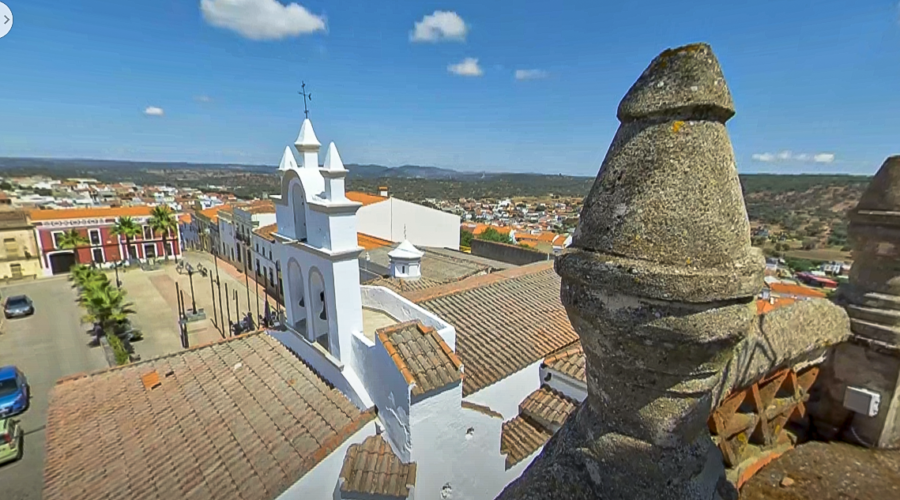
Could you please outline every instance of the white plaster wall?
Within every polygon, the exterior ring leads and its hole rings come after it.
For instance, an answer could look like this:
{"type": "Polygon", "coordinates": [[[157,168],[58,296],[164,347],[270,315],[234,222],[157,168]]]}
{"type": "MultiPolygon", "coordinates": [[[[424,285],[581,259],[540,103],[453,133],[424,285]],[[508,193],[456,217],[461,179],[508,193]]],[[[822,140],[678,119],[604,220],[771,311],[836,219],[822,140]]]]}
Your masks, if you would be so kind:
{"type": "Polygon", "coordinates": [[[406,238],[414,245],[459,249],[459,230],[460,220],[459,216],[395,198],[391,198],[385,201],[361,207],[358,213],[358,230],[363,233],[396,242],[401,242],[406,238]],[[407,233],[404,238],[404,226],[407,233]]]}
{"type": "Polygon", "coordinates": [[[343,360],[344,353],[350,354],[352,350],[351,341],[353,332],[363,333],[362,305],[360,289],[358,261],[355,257],[351,259],[333,263],[333,270],[332,287],[326,282],[326,294],[330,301],[329,306],[332,311],[340,311],[328,317],[329,327],[329,332],[336,333],[338,344],[338,357],[343,360]]]}
{"type": "Polygon", "coordinates": [[[362,306],[383,311],[400,322],[415,320],[421,321],[423,325],[435,328],[437,332],[454,352],[456,351],[455,344],[456,333],[454,327],[437,316],[415,304],[389,289],[375,286],[361,286],[362,306]]]}
{"type": "Polygon", "coordinates": [[[533,453],[509,469],[505,471],[504,475],[506,483],[503,487],[520,477],[527,467],[539,456],[542,451],[544,446],[542,445],[533,453]]]}
{"type": "Polygon", "coordinates": [[[284,206],[276,203],[276,219],[278,226],[278,233],[290,238],[294,238],[294,224],[293,213],[290,206],[284,206]]]}
{"type": "Polygon", "coordinates": [[[237,250],[235,245],[234,232],[234,225],[230,222],[222,218],[218,218],[220,247],[217,251],[222,251],[221,245],[224,244],[226,253],[225,257],[230,261],[232,260],[232,251],[234,251],[234,258],[237,259],[237,250]]]}
{"type": "Polygon", "coordinates": [[[568,376],[558,371],[543,367],[540,367],[540,380],[551,388],[581,403],[587,396],[587,388],[586,383],[568,376]],[[546,380],[549,373],[550,379],[546,380]]]}
{"type": "Polygon", "coordinates": [[[418,498],[439,499],[444,485],[448,485],[454,500],[466,499],[477,500],[495,498],[508,482],[505,466],[505,457],[500,454],[500,440],[502,420],[479,412],[461,408],[462,385],[458,383],[451,388],[413,403],[410,416],[413,448],[412,458],[417,464],[416,491],[418,498]]]}
{"type": "Polygon", "coordinates": [[[252,214],[251,219],[255,223],[256,228],[258,228],[273,224],[277,222],[277,217],[276,213],[259,213],[255,214],[252,214]]]}
{"type": "Polygon", "coordinates": [[[307,241],[310,245],[318,248],[331,249],[331,241],[329,233],[329,222],[327,214],[315,211],[311,209],[307,211],[308,215],[307,224],[307,241]]]}
{"type": "Polygon", "coordinates": [[[375,434],[375,421],[373,420],[346,440],[330,454],[311,470],[279,496],[277,500],[306,500],[334,498],[335,490],[344,459],[350,446],[361,443],[367,438],[375,434]]]}
{"type": "Polygon", "coordinates": [[[331,249],[336,250],[346,250],[353,249],[358,247],[357,223],[355,213],[335,214],[329,217],[329,224],[331,249]]]}
{"type": "Polygon", "coordinates": [[[410,459],[412,446],[409,422],[410,402],[410,388],[378,337],[374,343],[362,336],[354,334],[352,343],[354,354],[352,364],[378,411],[379,418],[385,427],[386,436],[397,456],[407,463],[410,459]]]}
{"type": "Polygon", "coordinates": [[[465,400],[474,403],[487,406],[503,415],[504,420],[508,420],[518,415],[518,406],[526,397],[539,388],[541,384],[540,371],[541,359],[519,371],[499,381],[468,396],[465,400]]]}
{"type": "Polygon", "coordinates": [[[319,346],[308,341],[293,330],[288,329],[284,331],[271,330],[267,333],[280,342],[308,364],[314,371],[340,391],[361,410],[368,409],[374,405],[359,377],[351,368],[332,357],[319,346]]]}

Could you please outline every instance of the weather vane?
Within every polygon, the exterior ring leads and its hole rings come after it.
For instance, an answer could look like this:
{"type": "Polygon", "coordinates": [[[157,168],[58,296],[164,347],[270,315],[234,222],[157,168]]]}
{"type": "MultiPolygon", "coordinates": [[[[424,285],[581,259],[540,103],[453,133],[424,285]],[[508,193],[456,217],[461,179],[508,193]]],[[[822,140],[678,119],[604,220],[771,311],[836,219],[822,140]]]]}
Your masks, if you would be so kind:
{"type": "Polygon", "coordinates": [[[307,93],[305,89],[305,82],[302,82],[302,86],[301,84],[302,91],[301,91],[297,93],[303,95],[304,99],[304,108],[305,118],[309,119],[308,118],[308,113],[307,100],[311,101],[311,93],[307,93]]]}

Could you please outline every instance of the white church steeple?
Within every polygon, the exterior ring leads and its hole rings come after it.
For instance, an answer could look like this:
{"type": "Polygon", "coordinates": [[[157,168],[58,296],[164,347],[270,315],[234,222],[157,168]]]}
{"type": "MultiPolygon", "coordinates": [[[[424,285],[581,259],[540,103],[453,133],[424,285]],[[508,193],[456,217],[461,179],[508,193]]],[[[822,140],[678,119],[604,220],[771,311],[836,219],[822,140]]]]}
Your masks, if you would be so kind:
{"type": "Polygon", "coordinates": [[[307,117],[303,122],[297,139],[295,142],[295,148],[301,156],[301,167],[319,169],[318,158],[318,152],[321,146],[315,134],[310,120],[307,117]]]}

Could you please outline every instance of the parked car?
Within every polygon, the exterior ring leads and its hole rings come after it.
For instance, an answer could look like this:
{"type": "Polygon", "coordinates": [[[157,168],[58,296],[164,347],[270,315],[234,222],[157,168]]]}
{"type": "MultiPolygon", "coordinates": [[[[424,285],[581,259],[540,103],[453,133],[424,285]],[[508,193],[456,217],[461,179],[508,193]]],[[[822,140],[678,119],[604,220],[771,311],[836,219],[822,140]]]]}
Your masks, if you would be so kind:
{"type": "Polygon", "coordinates": [[[26,376],[16,366],[4,366],[0,368],[0,418],[6,418],[23,412],[28,408],[30,395],[30,388],[27,382],[26,376]]]}
{"type": "Polygon", "coordinates": [[[18,295],[7,298],[4,308],[4,314],[7,319],[16,317],[20,317],[32,315],[34,312],[34,307],[30,298],[25,295],[18,295]]]}
{"type": "Polygon", "coordinates": [[[19,421],[10,418],[0,420],[0,464],[18,460],[22,457],[23,449],[23,433],[19,421]]]}

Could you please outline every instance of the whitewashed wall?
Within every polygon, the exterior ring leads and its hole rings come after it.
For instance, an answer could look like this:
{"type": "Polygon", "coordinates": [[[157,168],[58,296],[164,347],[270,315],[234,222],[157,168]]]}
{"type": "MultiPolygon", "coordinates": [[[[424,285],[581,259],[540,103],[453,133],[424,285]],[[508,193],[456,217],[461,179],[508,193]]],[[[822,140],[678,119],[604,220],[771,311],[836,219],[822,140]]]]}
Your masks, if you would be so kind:
{"type": "Polygon", "coordinates": [[[587,396],[587,388],[586,383],[568,376],[556,370],[544,367],[540,367],[540,380],[545,381],[544,383],[553,389],[560,392],[566,396],[582,403],[587,396]],[[550,379],[546,380],[549,373],[550,379]]]}
{"type": "Polygon", "coordinates": [[[504,420],[508,420],[518,415],[518,406],[526,397],[539,388],[541,384],[540,371],[541,359],[519,371],[499,381],[468,396],[465,400],[474,403],[487,406],[503,415],[504,420]]]}
{"type": "Polygon", "coordinates": [[[367,438],[375,434],[375,421],[373,420],[346,440],[323,460],[277,498],[281,500],[306,500],[335,498],[335,490],[338,485],[338,479],[345,457],[350,446],[361,443],[367,438]]]}
{"type": "Polygon", "coordinates": [[[413,448],[412,458],[417,464],[416,494],[418,498],[428,499],[451,498],[455,500],[466,499],[476,500],[494,498],[508,482],[505,467],[505,457],[500,454],[501,419],[461,407],[461,382],[451,387],[412,404],[410,416],[413,448]],[[450,496],[441,496],[444,491],[450,496]]]}
{"type": "Polygon", "coordinates": [[[402,242],[404,238],[404,226],[406,231],[406,238],[414,245],[444,248],[459,249],[459,232],[460,220],[459,216],[395,198],[391,198],[385,201],[364,206],[357,212],[359,232],[396,242],[402,242]]]}
{"type": "Polygon", "coordinates": [[[372,286],[361,286],[362,306],[369,308],[382,311],[400,322],[419,320],[424,326],[433,327],[453,351],[456,352],[455,343],[456,334],[455,328],[435,315],[387,288],[372,286]]]}
{"type": "Polygon", "coordinates": [[[398,457],[405,462],[410,461],[412,444],[409,424],[410,400],[410,387],[380,341],[377,337],[374,343],[360,335],[354,335],[353,347],[354,353],[353,366],[374,404],[378,409],[379,418],[385,427],[387,438],[398,457]]]}

